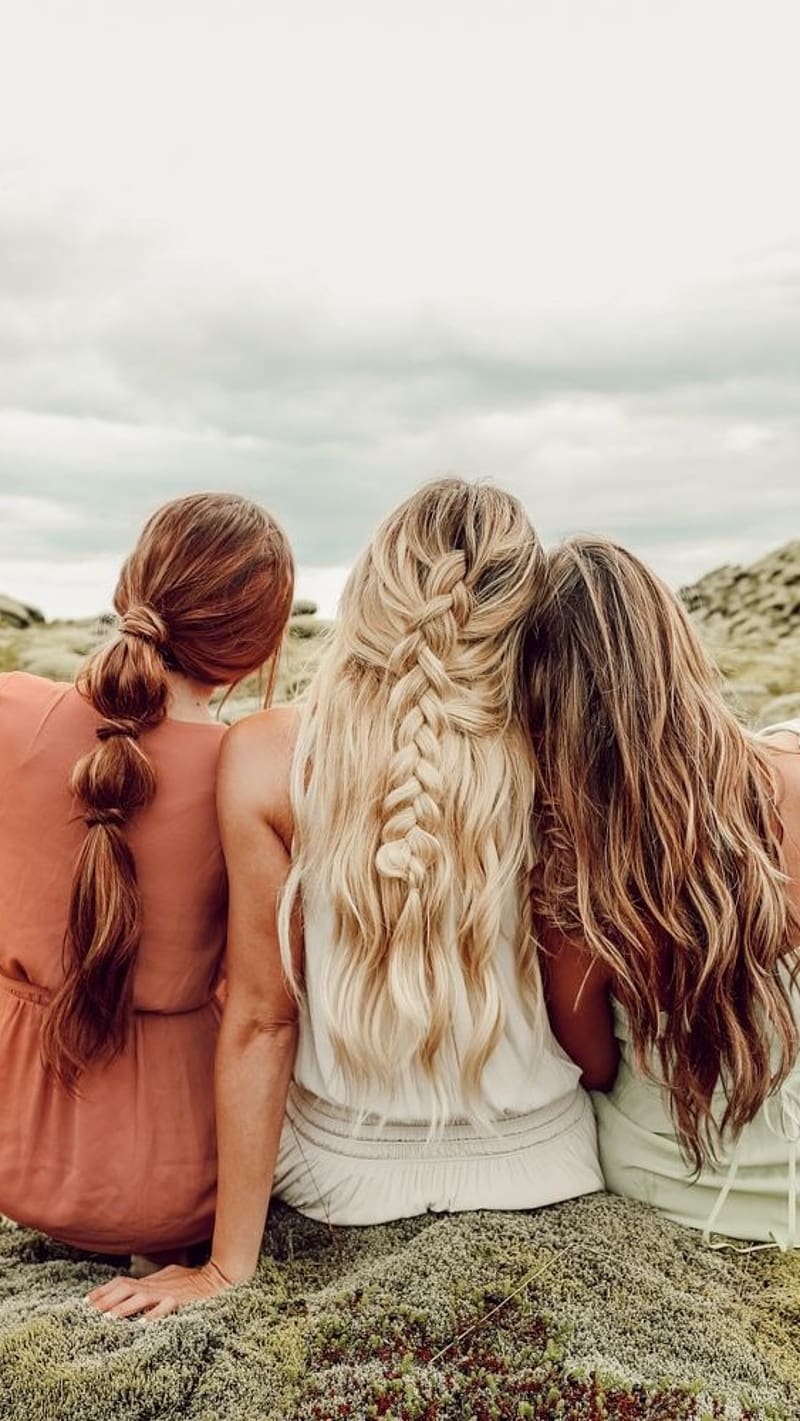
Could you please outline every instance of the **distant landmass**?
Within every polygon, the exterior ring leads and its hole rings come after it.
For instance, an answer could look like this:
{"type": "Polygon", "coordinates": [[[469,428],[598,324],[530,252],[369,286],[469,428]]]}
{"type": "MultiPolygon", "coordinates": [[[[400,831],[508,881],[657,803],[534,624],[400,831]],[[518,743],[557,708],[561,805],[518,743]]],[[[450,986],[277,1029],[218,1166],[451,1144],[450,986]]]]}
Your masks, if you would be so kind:
{"type": "MultiPolygon", "coordinates": [[[[108,636],[114,620],[109,614],[77,620],[46,620],[38,609],[0,594],[0,671],[20,670],[62,681],[72,680],[87,655],[108,636]]],[[[302,695],[315,669],[329,624],[318,617],[316,604],[309,601],[295,601],[283,649],[276,686],[276,699],[288,702],[302,695]]],[[[233,719],[258,709],[264,700],[257,676],[242,683],[225,707],[224,718],[233,719]]]]}
{"type": "Polygon", "coordinates": [[[758,727],[800,716],[800,540],[792,541],[748,566],[722,565],[680,592],[705,643],[725,678],[726,694],[745,719],[758,727]]]}
{"type": "MultiPolygon", "coordinates": [[[[723,565],[679,592],[723,676],[726,694],[744,720],[755,727],[800,716],[800,541],[796,539],[748,566],[723,565]]],[[[20,669],[62,680],[71,680],[83,659],[109,631],[109,616],[71,621],[46,621],[40,610],[0,594],[0,670],[20,669]]],[[[277,683],[277,700],[290,700],[302,695],[316,667],[329,624],[319,618],[314,602],[298,601],[294,605],[277,683]]],[[[253,678],[240,687],[225,711],[232,719],[257,708],[261,701],[257,682],[253,678]]]]}

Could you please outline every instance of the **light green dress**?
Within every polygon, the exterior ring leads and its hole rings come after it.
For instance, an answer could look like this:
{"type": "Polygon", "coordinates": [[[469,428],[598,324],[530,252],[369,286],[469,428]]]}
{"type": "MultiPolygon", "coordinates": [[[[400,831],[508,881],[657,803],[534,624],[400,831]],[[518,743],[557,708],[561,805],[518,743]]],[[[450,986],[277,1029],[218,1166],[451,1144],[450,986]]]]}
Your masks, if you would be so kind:
{"type": "MultiPolygon", "coordinates": [[[[713,1233],[784,1249],[800,1247],[800,1228],[797,1217],[798,1151],[800,1139],[800,1060],[779,1091],[768,1100],[737,1140],[722,1151],[718,1167],[693,1176],[678,1145],[665,1093],[657,1083],[644,1077],[635,1070],[627,1016],[618,1002],[614,1003],[615,1034],[619,1041],[621,1061],[614,1087],[608,1094],[594,1093],[600,1160],[608,1190],[653,1204],[672,1220],[703,1231],[708,1242],[713,1233]]],[[[790,729],[800,735],[800,723],[792,722],[769,730],[790,729]]]]}

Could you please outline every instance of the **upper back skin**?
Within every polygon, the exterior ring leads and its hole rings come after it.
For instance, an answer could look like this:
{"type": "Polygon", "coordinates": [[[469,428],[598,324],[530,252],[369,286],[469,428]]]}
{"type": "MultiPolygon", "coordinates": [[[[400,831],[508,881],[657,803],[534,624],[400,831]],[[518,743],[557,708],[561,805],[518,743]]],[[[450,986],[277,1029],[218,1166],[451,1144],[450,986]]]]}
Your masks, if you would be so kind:
{"type": "Polygon", "coordinates": [[[782,828],[782,844],[788,880],[786,891],[796,918],[800,923],[800,730],[782,730],[763,738],[760,742],[766,749],[768,757],[776,773],[777,781],[776,807],[782,828]]]}

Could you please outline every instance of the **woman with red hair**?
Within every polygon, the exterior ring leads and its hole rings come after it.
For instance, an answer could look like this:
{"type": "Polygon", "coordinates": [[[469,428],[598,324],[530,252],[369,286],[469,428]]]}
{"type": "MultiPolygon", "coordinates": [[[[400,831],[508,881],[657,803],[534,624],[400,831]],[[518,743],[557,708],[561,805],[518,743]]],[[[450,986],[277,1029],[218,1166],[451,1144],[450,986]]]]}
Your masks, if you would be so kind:
{"type": "Polygon", "coordinates": [[[88,660],[75,687],[20,673],[0,675],[0,913],[4,927],[0,947],[0,1213],[85,1250],[163,1256],[207,1239],[213,1223],[216,1174],[212,1069],[220,1013],[215,994],[225,947],[227,889],[215,808],[216,766],[224,729],[208,712],[212,693],[267,665],[271,676],[293,599],[293,563],[285,536],[264,509],[234,494],[202,494],[176,499],[153,514],[121,572],[113,600],[120,619],[115,637],[88,660]]]}

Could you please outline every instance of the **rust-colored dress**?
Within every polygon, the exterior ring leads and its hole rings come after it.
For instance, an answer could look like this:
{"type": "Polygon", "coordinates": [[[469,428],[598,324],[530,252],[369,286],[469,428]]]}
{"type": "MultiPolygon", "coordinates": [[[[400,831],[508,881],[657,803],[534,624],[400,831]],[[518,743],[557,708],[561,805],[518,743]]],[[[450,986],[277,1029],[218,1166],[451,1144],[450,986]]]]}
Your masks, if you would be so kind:
{"type": "Polygon", "coordinates": [[[156,770],[158,786],[154,800],[133,819],[129,832],[142,897],[143,931],[135,969],[133,1017],[126,1049],[110,1063],[90,1067],[81,1075],[78,1098],[70,1096],[41,1065],[40,1034],[43,1006],[63,978],[62,951],[73,866],[86,829],[68,784],[76,760],[96,745],[97,714],[72,687],[20,673],[0,675],[0,1213],[82,1249],[113,1253],[148,1252],[189,1245],[211,1235],[213,1220],[216,1167],[213,1113],[213,1059],[220,1013],[214,994],[225,945],[226,881],[215,810],[216,767],[224,726],[164,720],[140,739],[156,770]]]}

